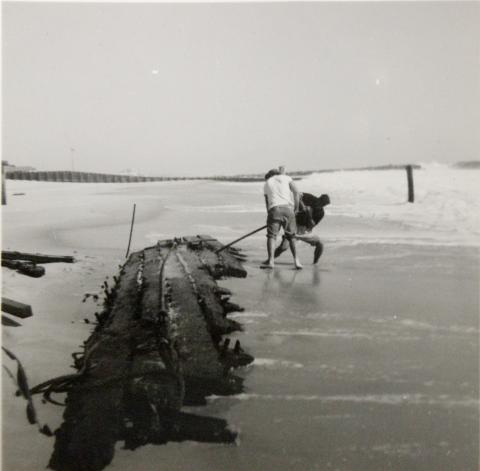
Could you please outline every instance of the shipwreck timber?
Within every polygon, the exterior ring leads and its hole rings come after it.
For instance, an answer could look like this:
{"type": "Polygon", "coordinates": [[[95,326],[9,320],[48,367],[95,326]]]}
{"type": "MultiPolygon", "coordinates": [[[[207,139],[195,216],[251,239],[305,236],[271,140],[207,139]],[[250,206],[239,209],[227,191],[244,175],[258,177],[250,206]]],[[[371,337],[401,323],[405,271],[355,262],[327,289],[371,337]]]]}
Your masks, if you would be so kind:
{"type": "Polygon", "coordinates": [[[237,249],[232,248],[215,254],[222,244],[208,236],[196,236],[163,241],[154,246],[132,254],[122,268],[114,286],[107,291],[104,311],[97,316],[97,327],[84,345],[83,355],[73,354],[78,373],[60,378],[48,386],[54,391],[68,391],[63,425],[55,432],[56,440],[49,467],[62,471],[92,471],[102,469],[112,461],[116,442],[123,441],[126,447],[132,449],[147,443],[161,444],[170,441],[191,440],[226,443],[233,442],[237,436],[223,419],[182,413],[182,405],[206,405],[206,397],[212,394],[221,395],[235,394],[242,390],[242,380],[232,373],[233,368],[250,363],[254,358],[243,351],[238,340],[232,349],[228,334],[242,329],[240,324],[227,318],[227,313],[242,309],[229,301],[230,292],[215,281],[224,276],[246,277],[246,272],[241,263],[245,259],[237,249]]]}

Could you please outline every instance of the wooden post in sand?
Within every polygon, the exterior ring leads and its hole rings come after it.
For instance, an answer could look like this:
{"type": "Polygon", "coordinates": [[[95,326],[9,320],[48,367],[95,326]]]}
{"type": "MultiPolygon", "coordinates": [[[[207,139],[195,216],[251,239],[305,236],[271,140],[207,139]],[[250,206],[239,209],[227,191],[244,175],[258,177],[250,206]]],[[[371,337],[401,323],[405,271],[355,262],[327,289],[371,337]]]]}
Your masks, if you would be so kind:
{"type": "Polygon", "coordinates": [[[2,183],[1,181],[2,189],[2,205],[6,205],[7,204],[6,191],[6,180],[5,176],[4,163],[2,162],[1,172],[2,178],[2,183]]]}
{"type": "Polygon", "coordinates": [[[414,200],[414,188],[413,173],[413,169],[412,165],[407,165],[406,168],[407,173],[408,189],[408,202],[413,204],[414,200]]]}

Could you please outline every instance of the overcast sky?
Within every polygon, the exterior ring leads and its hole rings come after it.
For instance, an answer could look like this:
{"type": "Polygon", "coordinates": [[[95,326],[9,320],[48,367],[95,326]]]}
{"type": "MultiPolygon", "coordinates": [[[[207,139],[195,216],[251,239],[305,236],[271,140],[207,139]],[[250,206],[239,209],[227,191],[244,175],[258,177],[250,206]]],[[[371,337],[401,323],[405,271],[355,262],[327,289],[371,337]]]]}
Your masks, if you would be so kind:
{"type": "Polygon", "coordinates": [[[114,172],[130,169],[149,175],[198,175],[255,173],[283,163],[290,170],[334,168],[399,163],[480,159],[480,28],[480,2],[268,3],[219,4],[27,3],[3,3],[3,159],[17,165],[31,165],[39,169],[114,172]]]}

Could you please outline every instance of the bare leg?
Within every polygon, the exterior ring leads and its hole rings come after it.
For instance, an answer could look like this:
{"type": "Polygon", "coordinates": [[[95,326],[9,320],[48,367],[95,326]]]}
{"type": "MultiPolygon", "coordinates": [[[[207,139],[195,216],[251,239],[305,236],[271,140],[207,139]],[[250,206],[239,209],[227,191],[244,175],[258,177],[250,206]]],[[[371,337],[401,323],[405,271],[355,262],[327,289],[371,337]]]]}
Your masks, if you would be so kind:
{"type": "Polygon", "coordinates": [[[267,237],[267,249],[268,259],[264,262],[263,262],[261,267],[264,268],[273,268],[274,266],[274,257],[275,239],[271,237],[267,237]]]}
{"type": "Polygon", "coordinates": [[[287,239],[283,236],[282,240],[279,246],[275,249],[274,256],[276,258],[281,254],[288,249],[289,244],[287,239]]]}
{"type": "Polygon", "coordinates": [[[299,269],[303,268],[297,256],[296,250],[296,246],[295,239],[293,236],[292,238],[290,238],[288,242],[289,242],[291,252],[294,259],[294,263],[296,268],[299,269]]]}
{"type": "Polygon", "coordinates": [[[296,239],[306,243],[312,246],[315,246],[319,240],[320,240],[318,236],[313,235],[309,234],[304,234],[306,235],[298,235],[297,234],[296,239]]]}
{"type": "Polygon", "coordinates": [[[320,240],[318,236],[309,234],[310,235],[297,235],[296,237],[297,239],[310,245],[315,247],[314,253],[314,257],[313,264],[317,263],[319,259],[323,252],[323,245],[320,240]]]}

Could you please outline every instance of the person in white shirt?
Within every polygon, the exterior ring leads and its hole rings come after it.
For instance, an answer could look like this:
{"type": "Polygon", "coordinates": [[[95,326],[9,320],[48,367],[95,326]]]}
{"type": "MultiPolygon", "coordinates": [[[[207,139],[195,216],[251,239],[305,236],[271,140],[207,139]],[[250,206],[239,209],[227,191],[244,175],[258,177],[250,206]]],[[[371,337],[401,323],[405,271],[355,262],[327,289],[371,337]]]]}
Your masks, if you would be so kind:
{"type": "Polygon", "coordinates": [[[297,256],[295,243],[296,227],[295,214],[299,208],[299,193],[291,177],[281,173],[276,169],[271,169],[265,176],[264,193],[267,211],[267,247],[268,259],[262,264],[262,268],[274,268],[274,254],[276,239],[281,228],[283,228],[285,237],[289,244],[294,260],[295,267],[300,270],[302,266],[297,256]]]}

